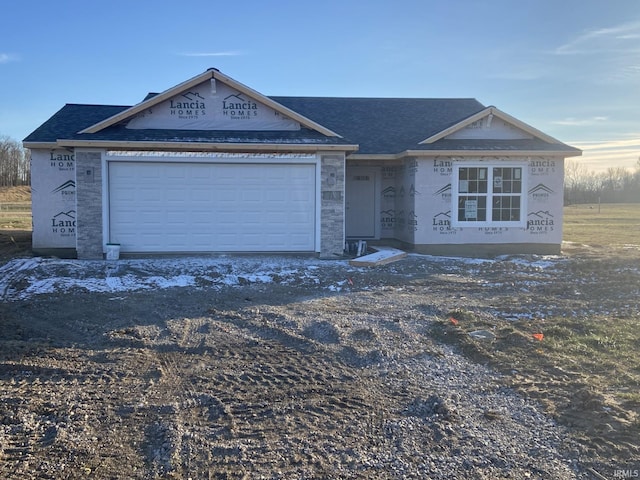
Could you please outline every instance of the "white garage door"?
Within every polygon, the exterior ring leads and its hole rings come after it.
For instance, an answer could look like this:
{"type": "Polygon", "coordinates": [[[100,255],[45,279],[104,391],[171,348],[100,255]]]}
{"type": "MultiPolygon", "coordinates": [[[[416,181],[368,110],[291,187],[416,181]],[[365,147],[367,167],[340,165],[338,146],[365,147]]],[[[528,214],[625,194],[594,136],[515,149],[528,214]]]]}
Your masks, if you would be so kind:
{"type": "Polygon", "coordinates": [[[109,204],[110,242],[120,243],[122,252],[202,252],[225,251],[315,251],[315,164],[194,164],[127,162],[109,162],[109,204]]]}

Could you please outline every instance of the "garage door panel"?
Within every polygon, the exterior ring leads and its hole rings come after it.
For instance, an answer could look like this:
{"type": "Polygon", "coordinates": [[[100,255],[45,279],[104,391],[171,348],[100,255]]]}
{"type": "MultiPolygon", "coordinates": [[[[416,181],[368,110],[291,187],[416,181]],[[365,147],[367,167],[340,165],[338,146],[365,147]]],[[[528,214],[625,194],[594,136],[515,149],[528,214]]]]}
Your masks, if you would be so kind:
{"type": "Polygon", "coordinates": [[[243,201],[252,202],[259,204],[263,202],[266,196],[265,192],[255,189],[257,190],[246,190],[242,192],[243,201]]]}
{"type": "Polygon", "coordinates": [[[167,241],[168,245],[175,247],[179,247],[185,243],[188,240],[188,236],[184,234],[178,233],[168,233],[167,236],[167,241]]]}
{"type": "Polygon", "coordinates": [[[167,190],[165,198],[168,203],[175,206],[184,205],[187,200],[184,192],[182,192],[171,190],[167,190]]]}
{"type": "Polygon", "coordinates": [[[184,164],[168,163],[112,162],[109,166],[110,198],[109,205],[110,241],[120,243],[122,252],[253,251],[313,251],[315,247],[315,165],[307,164],[280,165],[252,164],[184,164]]]}
{"type": "Polygon", "coordinates": [[[197,204],[198,202],[202,202],[204,206],[208,206],[211,201],[212,197],[212,191],[208,188],[197,187],[193,187],[188,196],[191,204],[197,204]]]}

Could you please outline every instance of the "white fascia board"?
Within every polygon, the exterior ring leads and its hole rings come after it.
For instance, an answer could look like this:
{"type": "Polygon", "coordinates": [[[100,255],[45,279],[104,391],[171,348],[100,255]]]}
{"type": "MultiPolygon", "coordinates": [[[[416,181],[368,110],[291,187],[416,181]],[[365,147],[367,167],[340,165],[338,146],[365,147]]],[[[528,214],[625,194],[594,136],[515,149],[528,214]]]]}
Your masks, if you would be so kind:
{"type": "Polygon", "coordinates": [[[280,104],[245,85],[225,75],[218,71],[214,71],[214,78],[241,92],[266,105],[284,115],[297,121],[310,129],[315,130],[327,136],[342,138],[342,136],[311,120],[280,104]]]}
{"type": "Polygon", "coordinates": [[[132,117],[143,111],[152,107],[182,92],[202,83],[207,80],[213,78],[213,71],[209,70],[204,73],[177,85],[149,99],[131,107],[115,115],[93,125],[79,132],[80,133],[95,133],[124,120],[132,117]]]}
{"type": "Polygon", "coordinates": [[[60,145],[56,142],[23,142],[23,146],[24,148],[33,149],[53,149],[60,148],[60,145]]]}

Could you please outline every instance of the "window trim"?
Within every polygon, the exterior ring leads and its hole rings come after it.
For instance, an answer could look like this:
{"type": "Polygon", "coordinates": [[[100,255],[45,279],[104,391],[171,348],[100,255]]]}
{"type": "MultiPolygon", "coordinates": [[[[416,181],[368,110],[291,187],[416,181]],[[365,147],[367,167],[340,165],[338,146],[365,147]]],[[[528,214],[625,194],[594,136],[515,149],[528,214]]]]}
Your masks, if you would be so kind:
{"type": "Polygon", "coordinates": [[[469,227],[499,227],[526,228],[527,220],[528,174],[527,162],[454,162],[452,166],[452,174],[451,223],[452,227],[460,228],[469,227]],[[521,191],[517,194],[520,198],[520,219],[517,221],[492,221],[493,208],[492,208],[494,196],[505,196],[500,194],[494,194],[493,189],[493,168],[521,168],[521,191]],[[486,195],[487,201],[487,220],[481,221],[462,221],[458,220],[458,200],[461,195],[463,196],[470,195],[486,195]],[[475,193],[459,192],[459,172],[460,168],[487,168],[487,193],[475,193]]]}

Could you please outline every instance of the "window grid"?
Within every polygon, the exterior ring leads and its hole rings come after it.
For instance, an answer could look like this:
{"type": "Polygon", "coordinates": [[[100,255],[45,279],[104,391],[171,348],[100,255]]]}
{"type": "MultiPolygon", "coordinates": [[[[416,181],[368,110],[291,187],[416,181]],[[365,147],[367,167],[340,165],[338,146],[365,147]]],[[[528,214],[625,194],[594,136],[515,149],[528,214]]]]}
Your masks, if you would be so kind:
{"type": "Polygon", "coordinates": [[[487,217],[487,210],[486,206],[487,198],[486,196],[459,196],[458,207],[458,219],[461,221],[486,221],[487,217]]]}
{"type": "Polygon", "coordinates": [[[466,166],[457,168],[457,221],[461,223],[483,223],[487,224],[500,223],[520,223],[522,219],[523,202],[522,198],[523,182],[523,167],[517,166],[488,167],[482,166],[466,166]]]}

